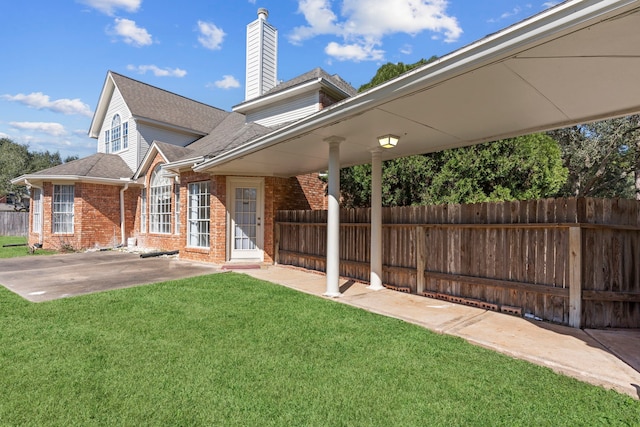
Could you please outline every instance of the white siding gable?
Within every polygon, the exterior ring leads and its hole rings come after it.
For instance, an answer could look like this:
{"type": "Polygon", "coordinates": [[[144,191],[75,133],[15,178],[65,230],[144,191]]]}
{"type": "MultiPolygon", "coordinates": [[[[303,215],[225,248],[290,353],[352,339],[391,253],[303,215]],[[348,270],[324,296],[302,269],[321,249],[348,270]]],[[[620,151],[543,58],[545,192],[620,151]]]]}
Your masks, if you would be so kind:
{"type": "Polygon", "coordinates": [[[247,122],[255,122],[264,126],[270,127],[300,119],[316,112],[320,110],[320,105],[319,92],[313,92],[291,98],[283,102],[275,104],[263,109],[253,112],[247,113],[247,122]]]}
{"type": "Polygon", "coordinates": [[[128,122],[128,148],[124,149],[112,154],[119,154],[129,167],[134,171],[137,167],[138,162],[136,145],[136,126],[131,113],[118,89],[114,88],[106,114],[100,128],[100,132],[98,136],[97,148],[97,152],[102,153],[107,152],[106,148],[107,142],[105,139],[107,130],[111,131],[112,120],[117,113],[120,117],[121,123],[128,122]]]}
{"type": "Polygon", "coordinates": [[[107,152],[105,139],[107,130],[111,133],[111,125],[113,117],[117,114],[120,115],[121,123],[128,122],[128,147],[112,154],[116,154],[122,157],[126,164],[134,171],[136,170],[153,141],[156,140],[180,146],[185,146],[199,138],[201,136],[188,133],[183,133],[174,131],[145,123],[140,123],[133,117],[120,92],[116,87],[112,95],[104,120],[101,126],[98,138],[97,152],[103,153],[107,152]]]}

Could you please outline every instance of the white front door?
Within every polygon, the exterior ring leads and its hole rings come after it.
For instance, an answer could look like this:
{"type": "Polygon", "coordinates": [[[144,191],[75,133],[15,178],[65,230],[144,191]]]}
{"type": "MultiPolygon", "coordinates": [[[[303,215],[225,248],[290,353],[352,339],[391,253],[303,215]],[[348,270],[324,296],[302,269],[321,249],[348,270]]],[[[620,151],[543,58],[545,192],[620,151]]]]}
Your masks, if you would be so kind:
{"type": "Polygon", "coordinates": [[[263,220],[264,207],[263,202],[263,180],[252,178],[230,178],[228,180],[229,210],[230,228],[228,232],[230,247],[230,261],[244,260],[263,261],[264,257],[263,248],[264,233],[263,220]]]}

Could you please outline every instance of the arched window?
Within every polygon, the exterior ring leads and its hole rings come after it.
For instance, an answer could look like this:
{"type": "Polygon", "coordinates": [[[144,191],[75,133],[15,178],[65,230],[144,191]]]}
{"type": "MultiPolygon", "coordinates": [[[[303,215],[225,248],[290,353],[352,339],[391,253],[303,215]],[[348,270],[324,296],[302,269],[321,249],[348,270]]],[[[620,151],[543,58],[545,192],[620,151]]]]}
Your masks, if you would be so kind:
{"type": "Polygon", "coordinates": [[[171,180],[162,175],[161,165],[158,165],[152,173],[150,184],[150,198],[149,202],[150,210],[150,233],[160,233],[169,234],[171,231],[171,201],[172,185],[171,180]]]}
{"type": "Polygon", "coordinates": [[[120,114],[115,114],[112,120],[111,127],[111,152],[115,153],[121,150],[121,123],[120,114]]]}

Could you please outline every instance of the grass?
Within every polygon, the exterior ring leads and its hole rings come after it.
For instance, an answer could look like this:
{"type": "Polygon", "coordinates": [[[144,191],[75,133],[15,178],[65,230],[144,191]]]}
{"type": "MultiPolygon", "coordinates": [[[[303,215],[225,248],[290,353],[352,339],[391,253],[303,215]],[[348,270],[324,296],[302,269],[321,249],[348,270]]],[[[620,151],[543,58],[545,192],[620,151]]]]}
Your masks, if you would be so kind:
{"type": "Polygon", "coordinates": [[[548,369],[470,345],[462,339],[434,334],[420,327],[233,273],[225,273],[34,304],[0,287],[0,425],[40,426],[45,425],[152,425],[325,426],[504,425],[549,426],[572,425],[639,425],[640,401],[554,373],[548,369]]]}
{"type": "MultiPolygon", "coordinates": [[[[26,246],[27,243],[27,237],[4,236],[0,236],[0,258],[7,258],[25,256],[30,254],[28,246],[26,246]],[[18,244],[24,244],[25,246],[20,246],[4,247],[4,245],[15,245],[18,244]]],[[[39,255],[56,253],[55,251],[39,249],[34,252],[34,254],[39,255]]]]}

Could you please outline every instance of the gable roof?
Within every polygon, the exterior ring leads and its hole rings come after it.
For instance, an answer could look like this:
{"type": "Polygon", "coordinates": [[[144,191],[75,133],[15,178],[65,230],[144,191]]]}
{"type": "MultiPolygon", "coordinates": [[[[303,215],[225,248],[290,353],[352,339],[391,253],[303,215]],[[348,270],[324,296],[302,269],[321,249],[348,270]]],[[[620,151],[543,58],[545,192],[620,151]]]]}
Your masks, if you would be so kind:
{"type": "Polygon", "coordinates": [[[133,173],[120,156],[114,154],[96,153],[96,154],[36,172],[30,174],[26,174],[12,180],[12,184],[26,184],[28,181],[35,182],[59,180],[65,180],[119,184],[125,183],[131,179],[133,173]]]}
{"type": "Polygon", "coordinates": [[[157,154],[161,155],[168,169],[186,167],[201,162],[207,158],[211,158],[273,131],[274,130],[254,123],[246,123],[244,115],[236,113],[228,113],[226,118],[208,134],[185,147],[178,146],[157,140],[153,142],[133,178],[136,179],[144,174],[157,154]]]}
{"type": "Polygon", "coordinates": [[[221,123],[209,134],[187,146],[188,149],[197,154],[208,157],[214,157],[224,151],[234,148],[247,142],[259,136],[261,136],[273,131],[273,129],[254,123],[247,123],[244,115],[237,113],[230,113],[225,120],[221,123]]]}
{"type": "Polygon", "coordinates": [[[287,81],[281,83],[259,97],[250,99],[231,108],[234,111],[245,113],[276,102],[299,93],[307,93],[314,90],[324,89],[338,98],[343,99],[351,97],[357,94],[357,90],[339,76],[337,74],[331,75],[321,68],[318,67],[312,70],[287,81]]]}
{"type": "Polygon", "coordinates": [[[303,84],[311,81],[315,81],[320,79],[324,80],[340,89],[346,94],[350,96],[353,96],[357,94],[357,90],[337,74],[331,75],[323,69],[319,67],[279,84],[262,95],[262,96],[266,96],[283,91],[289,88],[303,84]]]}
{"type": "Polygon", "coordinates": [[[229,113],[225,111],[145,83],[130,78],[109,70],[89,131],[89,137],[97,138],[115,88],[119,90],[127,106],[134,117],[138,120],[161,124],[199,135],[204,135],[208,133],[223,120],[229,113]]]}

